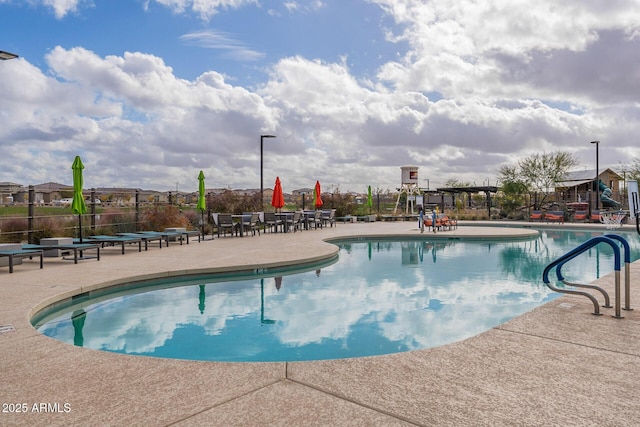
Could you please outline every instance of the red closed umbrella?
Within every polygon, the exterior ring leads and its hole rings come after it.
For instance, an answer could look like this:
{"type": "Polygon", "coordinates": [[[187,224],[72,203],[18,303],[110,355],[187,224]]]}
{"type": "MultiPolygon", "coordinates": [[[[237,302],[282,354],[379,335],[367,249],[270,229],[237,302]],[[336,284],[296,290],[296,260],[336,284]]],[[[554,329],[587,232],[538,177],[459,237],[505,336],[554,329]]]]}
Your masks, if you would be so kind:
{"type": "Polygon", "coordinates": [[[281,184],[279,177],[276,177],[275,185],[272,197],[271,205],[275,208],[277,209],[281,209],[284,205],[284,199],[283,192],[281,184]]]}
{"type": "Polygon", "coordinates": [[[315,197],[314,204],[317,209],[323,206],[323,202],[321,198],[321,189],[319,181],[316,181],[315,188],[315,197]]]}

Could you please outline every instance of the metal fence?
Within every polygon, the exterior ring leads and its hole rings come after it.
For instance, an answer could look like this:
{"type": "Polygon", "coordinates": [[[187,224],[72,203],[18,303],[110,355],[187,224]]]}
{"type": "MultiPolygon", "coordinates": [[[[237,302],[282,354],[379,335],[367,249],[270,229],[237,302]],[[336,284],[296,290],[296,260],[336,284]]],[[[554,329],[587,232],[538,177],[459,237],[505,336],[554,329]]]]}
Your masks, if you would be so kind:
{"type": "Polygon", "coordinates": [[[51,208],[36,203],[34,186],[28,186],[28,192],[27,215],[13,216],[0,216],[0,243],[26,241],[30,243],[36,243],[41,237],[55,237],[49,234],[64,237],[80,237],[80,232],[94,234],[102,229],[108,234],[114,234],[120,232],[136,231],[141,228],[139,192],[135,193],[135,204],[130,207],[99,207],[101,212],[97,213],[95,190],[91,189],[91,199],[87,204],[88,212],[82,215],[70,213],[51,214],[51,208]]]}

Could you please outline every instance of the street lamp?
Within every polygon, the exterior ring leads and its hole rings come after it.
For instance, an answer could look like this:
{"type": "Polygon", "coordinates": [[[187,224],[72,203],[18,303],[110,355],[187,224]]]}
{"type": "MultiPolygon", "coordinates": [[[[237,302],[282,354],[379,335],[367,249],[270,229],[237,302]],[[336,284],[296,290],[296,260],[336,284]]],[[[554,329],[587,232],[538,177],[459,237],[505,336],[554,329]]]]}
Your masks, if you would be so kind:
{"type": "Polygon", "coordinates": [[[260,138],[260,189],[261,207],[263,211],[264,209],[263,186],[263,140],[266,138],[276,138],[276,136],[267,134],[268,135],[261,135],[260,138]]]}
{"type": "Polygon", "coordinates": [[[18,58],[18,55],[8,52],[0,50],[0,60],[8,60],[18,58]]]}
{"type": "Polygon", "coordinates": [[[597,141],[591,141],[591,144],[595,144],[596,146],[596,179],[595,177],[596,185],[596,189],[595,187],[596,195],[595,210],[599,210],[599,197],[600,199],[599,192],[599,145],[600,141],[595,140],[597,141]]]}

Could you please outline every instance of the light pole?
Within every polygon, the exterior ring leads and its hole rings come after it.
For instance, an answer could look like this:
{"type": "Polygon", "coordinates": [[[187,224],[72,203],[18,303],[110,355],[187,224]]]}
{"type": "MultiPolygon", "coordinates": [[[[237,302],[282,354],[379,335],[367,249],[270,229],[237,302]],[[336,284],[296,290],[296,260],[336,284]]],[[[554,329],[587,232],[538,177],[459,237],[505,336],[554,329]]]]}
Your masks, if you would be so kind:
{"type": "Polygon", "coordinates": [[[0,50],[0,60],[8,60],[18,58],[18,55],[8,52],[0,50]]]}
{"type": "Polygon", "coordinates": [[[264,209],[263,186],[263,142],[265,138],[276,138],[276,136],[267,134],[265,135],[261,135],[260,138],[260,189],[261,207],[263,211],[264,209]]]}
{"type": "Polygon", "coordinates": [[[591,144],[595,144],[596,146],[596,174],[595,181],[596,185],[595,192],[596,195],[595,208],[596,211],[599,210],[599,197],[600,199],[599,192],[599,145],[600,141],[596,140],[597,141],[591,141],[591,144]]]}

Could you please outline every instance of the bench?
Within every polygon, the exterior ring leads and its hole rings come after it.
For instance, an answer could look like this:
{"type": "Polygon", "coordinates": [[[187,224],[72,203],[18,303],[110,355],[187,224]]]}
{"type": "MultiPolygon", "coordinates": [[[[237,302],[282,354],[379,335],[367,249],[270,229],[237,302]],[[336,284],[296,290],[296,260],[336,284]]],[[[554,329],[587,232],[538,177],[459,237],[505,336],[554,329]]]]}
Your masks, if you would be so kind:
{"type": "Polygon", "coordinates": [[[545,212],[544,219],[548,222],[553,222],[564,223],[564,212],[562,211],[550,211],[546,213],[545,212]]]}
{"type": "Polygon", "coordinates": [[[533,211],[530,215],[530,221],[542,221],[544,214],[540,211],[533,211]]]}

